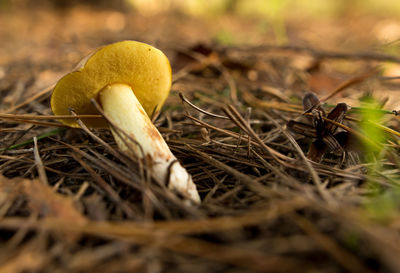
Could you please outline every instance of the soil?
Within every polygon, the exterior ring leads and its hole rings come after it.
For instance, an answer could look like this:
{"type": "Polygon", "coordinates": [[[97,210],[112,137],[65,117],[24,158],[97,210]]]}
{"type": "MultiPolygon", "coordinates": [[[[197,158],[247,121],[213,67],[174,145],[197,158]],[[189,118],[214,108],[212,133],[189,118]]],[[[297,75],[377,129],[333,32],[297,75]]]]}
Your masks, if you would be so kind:
{"type": "Polygon", "coordinates": [[[0,272],[400,272],[399,182],[399,135],[398,101],[400,61],[398,46],[400,23],[399,19],[349,11],[334,17],[315,17],[288,16],[285,21],[287,43],[281,44],[271,24],[261,17],[244,17],[231,12],[206,16],[195,16],[172,10],[151,14],[129,9],[118,1],[117,7],[58,3],[39,7],[14,4],[0,12],[0,150],[0,272]],[[184,198],[153,181],[143,162],[119,150],[109,130],[74,129],[62,125],[52,114],[49,101],[53,84],[72,69],[84,56],[97,47],[121,40],[135,40],[151,44],[164,51],[170,60],[173,72],[173,83],[171,93],[160,114],[152,119],[174,154],[192,176],[202,199],[201,205],[189,205],[184,198]],[[307,110],[302,101],[308,92],[313,92],[320,102],[307,110]],[[322,160],[310,161],[309,149],[318,149],[322,160]],[[346,103],[349,109],[346,113],[331,111],[340,102],[346,103]],[[365,104],[373,97],[376,104],[365,104]]]}

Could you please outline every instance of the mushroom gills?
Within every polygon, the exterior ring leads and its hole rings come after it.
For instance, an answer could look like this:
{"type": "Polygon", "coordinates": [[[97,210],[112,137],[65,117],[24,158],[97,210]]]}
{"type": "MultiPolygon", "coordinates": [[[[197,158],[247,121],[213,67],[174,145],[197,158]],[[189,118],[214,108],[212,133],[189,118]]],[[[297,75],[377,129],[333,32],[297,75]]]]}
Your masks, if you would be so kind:
{"type": "Polygon", "coordinates": [[[196,204],[200,203],[200,197],[190,175],[177,160],[170,150],[168,146],[159,132],[151,121],[146,112],[136,97],[131,87],[125,84],[117,83],[105,86],[99,94],[99,100],[106,116],[111,119],[116,126],[124,132],[117,133],[114,128],[110,128],[118,146],[121,150],[130,153],[134,153],[138,158],[142,159],[146,157],[153,178],[159,183],[167,183],[169,188],[174,191],[178,192],[196,204]],[[130,141],[131,137],[135,142],[130,141]]]}

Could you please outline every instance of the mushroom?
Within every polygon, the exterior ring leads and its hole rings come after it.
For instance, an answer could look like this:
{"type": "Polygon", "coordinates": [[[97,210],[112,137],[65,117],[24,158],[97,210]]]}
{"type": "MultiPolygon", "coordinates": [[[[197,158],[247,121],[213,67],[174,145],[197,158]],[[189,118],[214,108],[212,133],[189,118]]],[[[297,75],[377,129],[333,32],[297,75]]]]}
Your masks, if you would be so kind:
{"type": "MultiPolygon", "coordinates": [[[[151,121],[149,115],[158,112],[168,96],[171,85],[171,68],[168,60],[164,53],[149,45],[134,41],[122,41],[100,48],[81,61],[79,67],[59,80],[53,91],[51,99],[51,107],[55,115],[69,115],[71,107],[78,115],[98,113],[95,107],[91,102],[91,98],[97,100],[102,108],[106,117],[110,119],[116,128],[120,129],[125,133],[118,133],[110,126],[112,133],[120,150],[127,152],[132,152],[141,160],[146,158],[152,177],[159,183],[168,183],[168,188],[181,194],[187,199],[195,203],[200,203],[200,197],[190,175],[177,160],[171,151],[159,132],[151,121]]],[[[83,119],[85,125],[92,128],[107,128],[109,125],[105,119],[83,119]]],[[[61,122],[72,127],[80,127],[74,120],[65,119],[61,122]]]]}

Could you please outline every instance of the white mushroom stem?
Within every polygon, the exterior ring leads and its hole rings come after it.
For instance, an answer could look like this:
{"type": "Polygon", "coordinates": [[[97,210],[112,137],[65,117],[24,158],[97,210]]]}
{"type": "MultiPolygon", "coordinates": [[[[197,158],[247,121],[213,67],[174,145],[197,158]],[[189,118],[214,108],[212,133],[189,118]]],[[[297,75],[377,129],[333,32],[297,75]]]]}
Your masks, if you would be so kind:
{"type": "Polygon", "coordinates": [[[180,193],[185,197],[195,203],[200,203],[200,199],[196,187],[186,169],[182,167],[170,150],[163,138],[152,122],[129,86],[124,84],[112,84],[107,86],[100,92],[99,99],[105,114],[109,118],[130,137],[137,142],[134,143],[122,133],[118,134],[111,128],[113,135],[120,149],[129,152],[134,152],[139,159],[145,156],[149,165],[152,177],[159,183],[167,183],[170,189],[180,193]]]}

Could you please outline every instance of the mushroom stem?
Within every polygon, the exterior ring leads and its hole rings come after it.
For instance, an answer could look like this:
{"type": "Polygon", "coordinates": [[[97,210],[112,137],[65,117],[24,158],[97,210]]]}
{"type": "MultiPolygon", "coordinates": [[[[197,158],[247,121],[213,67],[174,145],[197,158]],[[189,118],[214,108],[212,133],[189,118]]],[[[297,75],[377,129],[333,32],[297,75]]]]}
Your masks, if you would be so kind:
{"type": "Polygon", "coordinates": [[[152,177],[158,182],[162,184],[167,183],[169,188],[178,192],[188,199],[196,203],[200,203],[200,199],[196,187],[186,169],[182,167],[170,150],[168,146],[159,132],[153,124],[129,85],[116,83],[107,86],[100,92],[99,99],[105,114],[121,129],[131,138],[137,142],[135,143],[123,134],[118,134],[111,128],[112,132],[117,144],[122,151],[133,152],[138,158],[142,159],[146,157],[152,177]]]}

